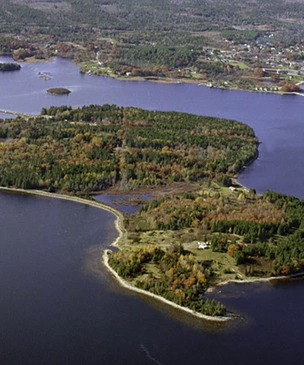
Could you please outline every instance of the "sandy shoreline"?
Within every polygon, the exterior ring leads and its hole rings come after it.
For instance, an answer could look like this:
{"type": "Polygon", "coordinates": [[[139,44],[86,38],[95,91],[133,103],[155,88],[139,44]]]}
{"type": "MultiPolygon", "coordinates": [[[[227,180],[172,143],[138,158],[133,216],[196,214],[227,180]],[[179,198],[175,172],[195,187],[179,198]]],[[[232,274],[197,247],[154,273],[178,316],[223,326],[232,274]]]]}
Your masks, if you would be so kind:
{"type": "Polygon", "coordinates": [[[116,229],[118,233],[118,237],[111,245],[116,246],[121,238],[124,236],[124,230],[122,224],[123,220],[123,216],[120,212],[113,208],[102,203],[95,201],[88,200],[74,196],[65,195],[56,193],[51,193],[43,191],[37,190],[29,190],[12,188],[4,187],[0,186],[0,191],[16,193],[23,194],[35,195],[64,200],[67,200],[89,205],[97,208],[105,210],[115,215],[116,219],[114,223],[116,229]]]}
{"type": "Polygon", "coordinates": [[[186,307],[181,306],[160,296],[136,287],[131,284],[119,276],[115,270],[109,265],[108,260],[108,254],[113,251],[106,249],[104,252],[102,259],[104,264],[111,273],[116,279],[120,285],[128,289],[154,298],[166,304],[178,309],[182,310],[195,316],[207,320],[221,322],[226,321],[234,317],[225,316],[220,317],[204,315],[204,314],[197,312],[186,307]]]}
{"type": "MultiPolygon", "coordinates": [[[[123,217],[122,213],[111,207],[99,202],[87,200],[79,197],[53,193],[37,190],[29,190],[12,188],[2,187],[0,185],[0,191],[41,196],[58,199],[67,200],[89,205],[101,209],[105,210],[115,215],[116,219],[114,224],[118,234],[118,236],[111,246],[117,246],[119,241],[125,238],[125,231],[123,225],[123,217]]],[[[115,270],[108,265],[108,254],[112,251],[108,249],[105,249],[102,258],[103,263],[107,269],[115,278],[121,286],[139,293],[150,296],[168,305],[170,305],[202,319],[213,321],[223,322],[233,318],[233,316],[215,317],[217,316],[208,316],[179,305],[164,298],[147,291],[137,288],[119,276],[115,270]]],[[[241,284],[261,282],[269,282],[273,280],[280,280],[294,278],[304,276],[304,273],[299,273],[288,276],[284,276],[264,278],[257,278],[240,280],[230,279],[216,284],[216,286],[209,288],[206,292],[210,292],[219,286],[225,285],[229,283],[234,283],[241,284]]]]}

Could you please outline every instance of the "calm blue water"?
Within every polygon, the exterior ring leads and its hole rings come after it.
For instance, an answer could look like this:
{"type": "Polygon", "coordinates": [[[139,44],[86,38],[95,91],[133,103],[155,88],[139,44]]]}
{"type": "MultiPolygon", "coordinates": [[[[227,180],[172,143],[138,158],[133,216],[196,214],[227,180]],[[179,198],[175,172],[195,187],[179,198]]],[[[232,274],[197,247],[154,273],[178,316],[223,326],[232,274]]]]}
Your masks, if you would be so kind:
{"type": "MultiPolygon", "coordinates": [[[[304,280],[289,283],[242,285],[233,284],[217,289],[214,295],[241,316],[234,322],[218,324],[198,320],[149,298],[125,290],[116,283],[100,263],[100,252],[116,238],[112,214],[85,205],[58,200],[0,193],[0,329],[0,364],[77,364],[201,364],[302,364],[304,354],[302,329],[303,325],[304,280]]],[[[225,91],[184,84],[163,85],[147,82],[123,81],[80,74],[78,68],[66,60],[56,59],[48,64],[22,64],[21,72],[0,74],[0,109],[32,113],[38,113],[43,106],[68,104],[74,105],[113,103],[162,110],[176,110],[235,119],[251,124],[261,141],[259,158],[240,177],[241,182],[260,191],[268,188],[304,197],[303,178],[303,98],[233,91],[225,91]],[[52,96],[45,93],[46,88],[62,86],[73,90],[68,96],[52,96]],[[50,71],[52,80],[39,80],[38,72],[50,71]]]]}

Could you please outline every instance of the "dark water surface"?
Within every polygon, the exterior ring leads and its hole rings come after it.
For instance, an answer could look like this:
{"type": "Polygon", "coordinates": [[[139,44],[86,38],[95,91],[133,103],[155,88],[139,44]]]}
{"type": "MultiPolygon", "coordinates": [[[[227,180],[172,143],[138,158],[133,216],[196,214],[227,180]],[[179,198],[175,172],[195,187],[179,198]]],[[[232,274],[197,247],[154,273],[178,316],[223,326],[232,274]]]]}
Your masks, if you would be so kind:
{"type": "MultiPolygon", "coordinates": [[[[54,199],[0,193],[0,364],[188,364],[302,364],[304,355],[303,338],[303,325],[304,281],[300,280],[287,283],[242,285],[232,284],[216,289],[215,296],[240,315],[238,320],[223,324],[205,322],[145,297],[122,289],[102,266],[99,259],[101,250],[112,242],[117,235],[111,214],[85,205],[54,199]]],[[[261,141],[259,158],[240,177],[241,182],[260,191],[270,188],[304,198],[304,157],[303,98],[298,96],[283,96],[219,90],[185,84],[162,85],[148,82],[122,81],[80,74],[78,68],[66,60],[55,59],[54,62],[43,64],[22,64],[22,71],[0,74],[0,109],[32,113],[38,113],[43,106],[96,104],[111,103],[163,110],[177,110],[236,119],[250,124],[261,141]],[[62,86],[73,90],[69,96],[52,96],[45,93],[46,88],[62,86]],[[47,71],[51,73],[51,80],[40,80],[38,73],[47,71]]]]}

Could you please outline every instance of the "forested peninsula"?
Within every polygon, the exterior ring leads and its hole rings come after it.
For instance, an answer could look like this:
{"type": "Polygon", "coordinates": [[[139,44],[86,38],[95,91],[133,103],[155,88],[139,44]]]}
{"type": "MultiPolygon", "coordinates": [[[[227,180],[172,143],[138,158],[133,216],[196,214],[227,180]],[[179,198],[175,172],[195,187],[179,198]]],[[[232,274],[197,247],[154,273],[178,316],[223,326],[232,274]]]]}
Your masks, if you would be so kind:
{"type": "Polygon", "coordinates": [[[143,191],[153,194],[154,200],[143,202],[139,212],[123,217],[123,235],[119,242],[120,250],[109,254],[109,264],[122,277],[134,286],[160,296],[172,302],[199,313],[214,316],[226,315],[226,308],[221,304],[205,297],[207,289],[227,280],[241,280],[302,273],[304,264],[304,202],[294,197],[268,191],[262,195],[238,185],[234,179],[257,155],[258,140],[252,128],[242,123],[230,120],[173,112],[156,112],[130,107],[119,107],[115,105],[89,106],[75,109],[68,106],[43,108],[39,116],[0,121],[0,186],[31,189],[75,195],[91,199],[92,194],[104,191],[118,192],[143,191]]]}

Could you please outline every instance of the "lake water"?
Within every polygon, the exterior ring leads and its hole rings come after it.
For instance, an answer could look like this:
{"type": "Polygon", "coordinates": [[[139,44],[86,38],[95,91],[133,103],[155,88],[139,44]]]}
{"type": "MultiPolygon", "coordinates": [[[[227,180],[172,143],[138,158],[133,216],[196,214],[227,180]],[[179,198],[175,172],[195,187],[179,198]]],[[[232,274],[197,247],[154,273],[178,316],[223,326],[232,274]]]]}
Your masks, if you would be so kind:
{"type": "MultiPolygon", "coordinates": [[[[112,214],[89,206],[60,200],[0,193],[0,253],[0,364],[173,364],[287,364],[302,364],[304,354],[302,329],[303,325],[304,280],[298,280],[288,283],[240,285],[232,284],[219,288],[212,294],[241,316],[238,320],[223,324],[202,321],[146,297],[128,291],[120,287],[104,269],[99,260],[100,252],[116,238],[112,214]]],[[[158,84],[149,82],[119,81],[114,79],[80,74],[78,68],[67,60],[57,59],[47,64],[22,64],[22,71],[0,74],[0,109],[38,114],[43,106],[60,105],[110,104],[139,106],[159,110],[175,110],[236,119],[251,125],[261,141],[259,158],[240,176],[239,181],[260,191],[270,188],[304,198],[303,143],[303,98],[298,96],[284,96],[212,89],[188,84],[158,84]],[[45,93],[46,89],[58,86],[67,87],[73,91],[67,96],[52,96],[45,93]],[[50,72],[51,80],[40,80],[38,72],[50,72]]]]}

